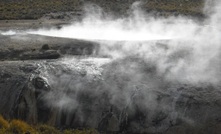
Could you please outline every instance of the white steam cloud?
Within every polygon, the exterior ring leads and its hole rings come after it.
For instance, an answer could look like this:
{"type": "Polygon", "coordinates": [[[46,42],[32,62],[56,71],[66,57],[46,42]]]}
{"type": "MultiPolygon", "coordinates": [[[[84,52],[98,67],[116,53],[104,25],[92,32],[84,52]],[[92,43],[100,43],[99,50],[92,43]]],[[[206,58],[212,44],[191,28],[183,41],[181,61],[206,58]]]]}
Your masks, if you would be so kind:
{"type": "MultiPolygon", "coordinates": [[[[191,116],[191,109],[188,116],[186,110],[176,109],[177,105],[176,103],[180,98],[181,92],[177,90],[182,85],[205,87],[209,85],[220,86],[221,78],[221,27],[219,24],[221,16],[219,10],[221,2],[215,3],[206,2],[205,11],[210,16],[205,20],[199,24],[198,22],[184,16],[164,18],[160,17],[157,18],[143,12],[138,7],[139,3],[135,3],[132,7],[132,13],[129,17],[123,18],[114,18],[103,13],[102,9],[86,7],[88,11],[84,19],[80,22],[74,22],[70,26],[66,26],[60,29],[52,29],[50,30],[42,29],[35,31],[29,31],[29,33],[50,36],[78,39],[90,40],[100,43],[99,56],[107,56],[111,59],[92,59],[82,60],[75,59],[58,61],[57,63],[46,63],[49,65],[42,65],[42,76],[47,78],[52,91],[43,95],[45,100],[49,106],[55,106],[63,110],[71,111],[67,118],[67,124],[69,124],[70,117],[76,115],[74,119],[79,125],[79,120],[87,123],[88,126],[98,127],[102,117],[102,113],[109,106],[113,106],[119,112],[118,122],[122,123],[127,120],[127,115],[136,117],[136,110],[140,111],[146,118],[142,117],[145,121],[144,126],[136,122],[132,122],[132,128],[140,125],[139,131],[143,127],[144,131],[148,127],[148,132],[161,132],[168,129],[172,123],[176,124],[177,119],[180,118],[189,124],[195,123],[191,116]],[[157,129],[145,125],[148,124],[158,111],[162,112],[168,115],[165,120],[162,121],[164,125],[159,125],[157,129]],[[162,96],[166,96],[172,95],[171,99],[162,96]],[[212,8],[211,5],[217,5],[212,8]]],[[[197,94],[194,89],[193,94],[197,94]]]]}
{"type": "Polygon", "coordinates": [[[91,40],[101,43],[101,47],[100,54],[110,56],[115,59],[122,58],[128,56],[135,55],[148,61],[153,61],[155,65],[156,63],[158,75],[164,75],[169,80],[173,81],[175,80],[182,83],[194,84],[205,83],[219,84],[220,80],[221,72],[220,49],[221,44],[221,28],[219,24],[221,16],[219,12],[220,4],[218,1],[214,4],[214,0],[213,2],[206,2],[205,12],[211,16],[200,24],[189,18],[181,16],[179,17],[173,17],[165,18],[159,17],[157,18],[150,15],[152,14],[146,14],[139,9],[139,4],[143,4],[137,2],[132,5],[131,14],[129,17],[113,19],[114,18],[102,12],[101,8],[91,6],[87,7],[87,11],[84,19],[80,22],[74,22],[69,26],[65,26],[59,30],[55,29],[47,30],[42,29],[35,31],[29,31],[29,33],[50,36],[78,39],[91,40]],[[217,5],[215,7],[211,7],[211,5],[217,5]]]}
{"type": "Polygon", "coordinates": [[[182,18],[182,17],[175,18],[173,17],[165,19],[159,18],[161,19],[156,19],[150,15],[145,15],[139,8],[137,3],[132,4],[132,11],[130,16],[123,18],[113,19],[113,17],[109,16],[104,13],[102,13],[102,9],[99,9],[99,7],[87,6],[87,11],[84,19],[80,22],[73,22],[73,24],[69,26],[64,27],[58,31],[57,29],[32,31],[28,33],[50,36],[70,38],[79,39],[92,40],[99,41],[97,40],[114,41],[139,41],[160,40],[164,40],[180,38],[184,38],[187,36],[191,36],[190,34],[194,32],[198,25],[194,24],[191,19],[182,18]],[[183,29],[188,29],[188,31],[183,31],[183,29]]]}

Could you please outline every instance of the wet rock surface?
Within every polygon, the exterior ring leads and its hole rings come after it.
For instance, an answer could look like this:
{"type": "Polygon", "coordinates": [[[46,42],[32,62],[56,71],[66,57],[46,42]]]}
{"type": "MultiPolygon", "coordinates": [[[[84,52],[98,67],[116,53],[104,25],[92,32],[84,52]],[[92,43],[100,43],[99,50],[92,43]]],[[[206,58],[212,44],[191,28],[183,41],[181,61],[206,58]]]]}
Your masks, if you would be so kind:
{"type": "Polygon", "coordinates": [[[1,42],[0,43],[1,48],[0,49],[0,60],[24,60],[45,59],[56,59],[60,58],[64,56],[73,55],[71,56],[78,55],[92,55],[96,54],[96,51],[99,46],[97,43],[88,41],[80,40],[69,39],[63,38],[59,38],[43,36],[28,34],[24,34],[20,33],[22,34],[8,35],[0,35],[1,42]]]}
{"type": "Polygon", "coordinates": [[[108,133],[165,133],[169,134],[178,133],[205,133],[209,132],[218,133],[220,124],[221,114],[221,94],[219,86],[213,86],[206,84],[202,86],[186,85],[178,83],[172,83],[168,81],[162,76],[156,76],[154,66],[149,66],[139,59],[128,58],[115,61],[109,59],[97,58],[70,58],[70,59],[30,61],[4,61],[0,62],[0,96],[1,100],[0,107],[0,113],[9,119],[16,118],[22,119],[32,124],[39,123],[46,123],[61,128],[83,128],[88,127],[97,129],[101,132],[108,133]],[[127,67],[127,71],[121,71],[119,70],[127,67]],[[128,66],[128,64],[133,64],[133,66],[128,66]]]}

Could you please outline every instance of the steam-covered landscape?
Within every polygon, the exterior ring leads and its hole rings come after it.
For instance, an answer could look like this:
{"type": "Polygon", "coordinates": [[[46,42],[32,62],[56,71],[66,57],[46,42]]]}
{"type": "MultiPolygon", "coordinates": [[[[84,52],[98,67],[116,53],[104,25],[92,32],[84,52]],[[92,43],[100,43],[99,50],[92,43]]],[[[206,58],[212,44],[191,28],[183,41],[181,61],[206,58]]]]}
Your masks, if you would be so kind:
{"type": "Polygon", "coordinates": [[[90,0],[50,0],[46,1],[40,0],[1,0],[0,5],[0,134],[219,134],[221,130],[221,39],[220,12],[221,4],[219,0],[138,0],[90,0]]]}

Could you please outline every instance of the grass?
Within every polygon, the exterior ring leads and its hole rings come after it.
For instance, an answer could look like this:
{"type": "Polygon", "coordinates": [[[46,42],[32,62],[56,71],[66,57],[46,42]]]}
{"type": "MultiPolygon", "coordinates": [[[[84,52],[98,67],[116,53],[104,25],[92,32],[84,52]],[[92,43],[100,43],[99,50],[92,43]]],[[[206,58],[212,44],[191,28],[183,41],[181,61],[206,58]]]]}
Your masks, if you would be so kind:
{"type": "Polygon", "coordinates": [[[172,12],[176,12],[180,14],[189,15],[203,15],[204,0],[157,0],[157,3],[156,0],[149,0],[144,6],[145,9],[152,10],[163,11],[172,12]]]}
{"type": "Polygon", "coordinates": [[[43,124],[38,125],[34,126],[32,126],[21,120],[14,119],[10,121],[8,121],[5,119],[0,115],[0,134],[99,134],[97,133],[99,132],[94,129],[88,129],[80,130],[76,129],[68,130],[59,130],[52,126],[47,125],[43,124]]]}
{"type": "Polygon", "coordinates": [[[65,130],[64,129],[63,134],[99,134],[96,130],[92,129],[85,129],[83,130],[65,130]]]}
{"type": "Polygon", "coordinates": [[[37,131],[41,134],[60,134],[60,131],[55,128],[51,126],[45,125],[40,125],[36,127],[37,131]]]}
{"type": "Polygon", "coordinates": [[[3,128],[7,129],[9,126],[9,122],[6,120],[1,116],[0,117],[0,129],[3,128]]]}
{"type": "Polygon", "coordinates": [[[18,0],[20,1],[14,0],[10,0],[12,1],[0,1],[0,19],[37,19],[43,16],[44,14],[52,12],[56,12],[60,11],[64,12],[67,11],[71,11],[75,10],[79,7],[79,1],[77,0],[18,0]]]}
{"type": "Polygon", "coordinates": [[[10,127],[7,129],[6,127],[6,131],[9,131],[7,132],[17,134],[21,134],[34,133],[32,134],[36,133],[35,129],[34,129],[29,125],[25,122],[20,120],[12,120],[10,123],[10,127]]]}
{"type": "MultiPolygon", "coordinates": [[[[39,19],[45,14],[53,12],[80,11],[82,8],[83,3],[82,0],[9,0],[11,1],[5,0],[1,0],[0,3],[0,19],[4,20],[11,19],[39,19]]],[[[152,11],[156,10],[157,11],[176,12],[180,14],[189,15],[203,15],[202,11],[204,3],[204,1],[202,0],[149,0],[144,3],[143,9],[148,11],[152,11]]],[[[120,0],[116,1],[112,0],[84,0],[84,1],[97,4],[103,8],[105,12],[112,12],[118,14],[126,14],[127,11],[130,7],[132,3],[136,1],[137,0],[127,0],[129,1],[120,0]]]]}

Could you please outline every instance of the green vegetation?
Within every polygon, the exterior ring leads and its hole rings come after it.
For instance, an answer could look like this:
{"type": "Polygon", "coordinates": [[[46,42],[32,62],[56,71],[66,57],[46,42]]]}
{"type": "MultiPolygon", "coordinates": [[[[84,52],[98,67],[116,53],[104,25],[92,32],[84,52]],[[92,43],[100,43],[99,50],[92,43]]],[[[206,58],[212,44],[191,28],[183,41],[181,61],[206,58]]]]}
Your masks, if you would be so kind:
{"type": "MultiPolygon", "coordinates": [[[[137,0],[1,0],[0,3],[0,19],[4,20],[9,19],[38,19],[44,15],[45,14],[53,12],[80,11],[82,8],[83,3],[91,2],[89,3],[95,3],[100,6],[107,12],[112,12],[118,14],[126,14],[127,11],[130,7],[132,3],[136,1],[137,0]]],[[[203,15],[202,10],[204,4],[204,0],[150,0],[146,1],[144,0],[144,7],[143,5],[144,10],[148,11],[152,11],[154,10],[158,11],[175,12],[180,14],[189,15],[195,15],[199,16],[203,15]]]]}
{"type": "Polygon", "coordinates": [[[0,117],[0,134],[98,134],[98,133],[95,129],[91,129],[77,130],[78,129],[72,130],[59,130],[54,127],[46,125],[42,125],[32,126],[23,121],[19,120],[15,120],[15,119],[11,121],[10,122],[6,120],[1,116],[0,117]]]}

